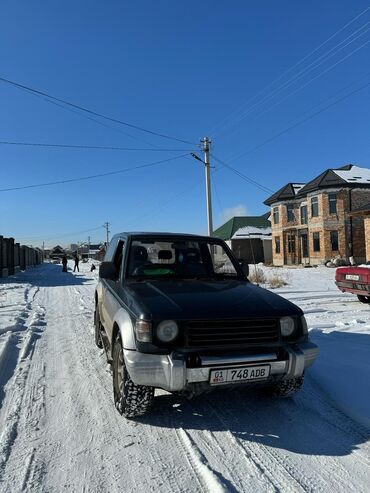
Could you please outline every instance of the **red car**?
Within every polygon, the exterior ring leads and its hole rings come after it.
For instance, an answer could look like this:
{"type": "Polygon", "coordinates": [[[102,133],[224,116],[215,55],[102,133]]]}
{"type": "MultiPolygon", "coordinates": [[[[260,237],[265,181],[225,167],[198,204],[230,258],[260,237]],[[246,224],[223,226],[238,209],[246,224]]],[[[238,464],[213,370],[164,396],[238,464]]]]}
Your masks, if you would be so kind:
{"type": "Polygon", "coordinates": [[[360,302],[366,303],[370,303],[370,265],[366,266],[354,267],[342,267],[337,269],[335,280],[337,287],[343,292],[349,292],[357,295],[360,302]]]}

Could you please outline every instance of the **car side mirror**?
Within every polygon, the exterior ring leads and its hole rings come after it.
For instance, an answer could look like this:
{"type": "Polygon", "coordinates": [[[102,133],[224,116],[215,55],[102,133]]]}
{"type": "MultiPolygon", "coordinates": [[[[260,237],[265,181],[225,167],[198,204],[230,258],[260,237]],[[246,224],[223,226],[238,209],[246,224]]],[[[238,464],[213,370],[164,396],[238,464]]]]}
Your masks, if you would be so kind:
{"type": "Polygon", "coordinates": [[[240,265],[245,276],[246,277],[250,276],[249,275],[249,264],[242,259],[238,259],[239,265],[240,265]]]}
{"type": "Polygon", "coordinates": [[[99,277],[102,279],[117,281],[118,277],[118,274],[117,269],[114,263],[113,262],[109,262],[105,261],[107,262],[102,262],[99,269],[99,277]]]}

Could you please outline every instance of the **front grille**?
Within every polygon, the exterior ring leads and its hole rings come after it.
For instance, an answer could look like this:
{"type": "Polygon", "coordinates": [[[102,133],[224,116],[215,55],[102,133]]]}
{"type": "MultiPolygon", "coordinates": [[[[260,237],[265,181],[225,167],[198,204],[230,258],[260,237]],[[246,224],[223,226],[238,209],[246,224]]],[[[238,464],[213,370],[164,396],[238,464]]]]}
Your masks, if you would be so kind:
{"type": "Polygon", "coordinates": [[[238,321],[233,320],[211,321],[193,321],[185,323],[185,343],[187,347],[204,347],[227,346],[233,346],[249,344],[274,343],[279,341],[279,324],[277,319],[249,319],[238,321]]]}

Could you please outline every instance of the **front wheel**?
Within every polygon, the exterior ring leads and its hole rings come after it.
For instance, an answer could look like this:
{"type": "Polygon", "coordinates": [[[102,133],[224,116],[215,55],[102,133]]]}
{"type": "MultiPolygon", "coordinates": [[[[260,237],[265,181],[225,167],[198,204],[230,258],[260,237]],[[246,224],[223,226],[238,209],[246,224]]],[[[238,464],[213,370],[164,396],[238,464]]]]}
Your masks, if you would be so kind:
{"type": "Polygon", "coordinates": [[[293,396],[302,386],[304,382],[304,376],[302,375],[301,377],[297,377],[292,379],[282,380],[277,382],[270,387],[269,386],[269,391],[273,397],[284,398],[293,396]]]}
{"type": "Polygon", "coordinates": [[[130,419],[139,416],[143,415],[150,411],[153,405],[154,397],[154,387],[140,385],[136,385],[131,379],[125,366],[122,343],[119,334],[114,341],[113,352],[113,388],[115,405],[119,413],[130,419]]]}
{"type": "Polygon", "coordinates": [[[370,296],[360,295],[357,296],[359,301],[363,303],[367,303],[366,304],[370,303],[370,296]]]}

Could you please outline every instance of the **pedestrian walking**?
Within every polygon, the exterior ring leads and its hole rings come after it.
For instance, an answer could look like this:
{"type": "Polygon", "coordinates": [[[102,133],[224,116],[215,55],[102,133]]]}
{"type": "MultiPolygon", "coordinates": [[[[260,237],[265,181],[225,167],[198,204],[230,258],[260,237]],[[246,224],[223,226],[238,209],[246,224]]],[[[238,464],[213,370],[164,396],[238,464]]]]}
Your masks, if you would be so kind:
{"type": "Polygon", "coordinates": [[[67,272],[67,261],[68,263],[67,258],[65,254],[62,259],[62,263],[63,269],[62,267],[62,272],[67,272]]]}
{"type": "Polygon", "coordinates": [[[74,265],[74,269],[73,271],[75,272],[77,268],[78,273],[79,271],[79,258],[77,254],[75,254],[74,259],[75,264],[74,265]]]}

